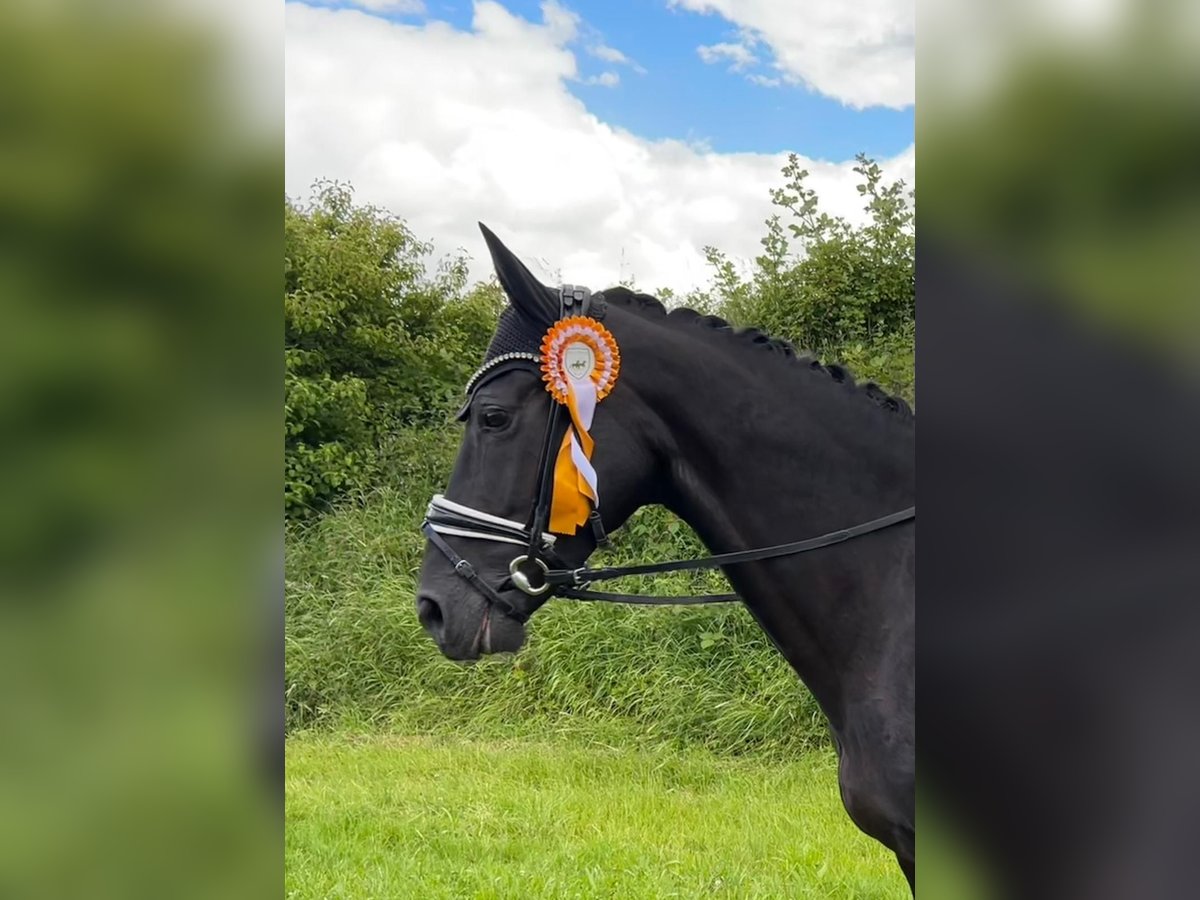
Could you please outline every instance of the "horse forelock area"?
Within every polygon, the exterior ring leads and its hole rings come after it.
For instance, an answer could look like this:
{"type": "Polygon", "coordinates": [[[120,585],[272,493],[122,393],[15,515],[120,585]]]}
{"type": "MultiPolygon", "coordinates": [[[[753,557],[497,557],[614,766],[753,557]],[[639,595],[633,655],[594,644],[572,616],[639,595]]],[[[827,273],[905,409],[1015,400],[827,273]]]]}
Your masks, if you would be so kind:
{"type": "Polygon", "coordinates": [[[697,326],[709,329],[726,337],[730,346],[765,351],[773,356],[784,358],[801,370],[805,369],[821,374],[846,387],[848,391],[866,397],[880,407],[906,419],[915,420],[915,415],[907,402],[901,398],[889,394],[874,382],[858,383],[850,371],[839,364],[823,364],[809,353],[799,353],[789,341],[768,335],[755,328],[737,328],[719,316],[702,314],[689,308],[667,309],[663,303],[654,296],[619,287],[603,291],[604,299],[647,318],[662,319],[669,325],[697,326]]]}

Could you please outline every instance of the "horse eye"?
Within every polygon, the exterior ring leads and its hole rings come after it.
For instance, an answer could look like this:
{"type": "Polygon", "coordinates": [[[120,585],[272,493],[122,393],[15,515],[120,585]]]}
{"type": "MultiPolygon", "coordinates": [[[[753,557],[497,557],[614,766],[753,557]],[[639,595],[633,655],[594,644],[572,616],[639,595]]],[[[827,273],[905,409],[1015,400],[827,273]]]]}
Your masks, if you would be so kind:
{"type": "Polygon", "coordinates": [[[504,427],[509,422],[509,415],[505,410],[497,408],[490,408],[483,411],[482,422],[485,427],[495,429],[504,427]]]}

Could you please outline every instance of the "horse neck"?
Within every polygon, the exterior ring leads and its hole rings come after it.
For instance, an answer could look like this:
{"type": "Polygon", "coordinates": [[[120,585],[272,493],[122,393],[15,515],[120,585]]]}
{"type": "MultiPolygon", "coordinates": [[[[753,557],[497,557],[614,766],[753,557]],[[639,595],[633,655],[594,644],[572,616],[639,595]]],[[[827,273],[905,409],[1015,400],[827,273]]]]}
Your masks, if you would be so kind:
{"type": "MultiPolygon", "coordinates": [[[[713,334],[693,347],[661,340],[652,375],[635,388],[658,424],[654,438],[666,475],[660,501],[687,522],[713,552],[726,552],[799,540],[873,519],[914,503],[913,426],[823,374],[788,359],[754,358],[768,351],[734,347],[720,355],[713,334]]],[[[726,573],[750,609],[835,722],[848,660],[863,656],[863,640],[871,640],[864,623],[881,620],[878,565],[862,558],[867,539],[803,555],[734,567],[726,573]]]]}

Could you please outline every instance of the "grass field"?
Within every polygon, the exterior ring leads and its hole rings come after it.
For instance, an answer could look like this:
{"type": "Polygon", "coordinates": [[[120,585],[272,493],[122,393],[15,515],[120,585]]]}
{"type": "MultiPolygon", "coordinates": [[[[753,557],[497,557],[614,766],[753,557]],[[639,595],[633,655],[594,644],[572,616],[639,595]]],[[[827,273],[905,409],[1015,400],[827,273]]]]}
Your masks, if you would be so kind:
{"type": "Polygon", "coordinates": [[[845,816],[837,794],[833,754],[818,750],[787,764],[746,757],[724,758],[702,751],[675,752],[611,748],[568,742],[543,743],[348,735],[343,733],[292,736],[287,745],[286,885],[288,898],[697,898],[906,898],[910,893],[890,854],[857,831],[845,816]]]}

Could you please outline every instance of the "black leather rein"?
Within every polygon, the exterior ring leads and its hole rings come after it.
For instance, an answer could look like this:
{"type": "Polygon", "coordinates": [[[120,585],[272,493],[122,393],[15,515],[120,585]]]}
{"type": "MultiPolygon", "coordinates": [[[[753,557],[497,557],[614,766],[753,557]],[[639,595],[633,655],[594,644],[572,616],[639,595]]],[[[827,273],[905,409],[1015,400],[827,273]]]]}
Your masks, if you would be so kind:
{"type": "Polygon", "coordinates": [[[628,566],[591,569],[584,567],[573,570],[550,570],[545,577],[557,595],[574,599],[655,605],[712,603],[737,601],[741,598],[736,594],[719,594],[661,597],[584,590],[582,586],[594,582],[636,575],[659,574],[670,572],[712,569],[728,565],[796,555],[844,542],[915,518],[915,506],[848,528],[799,541],[762,548],[726,553],[697,559],[628,566]]]}

